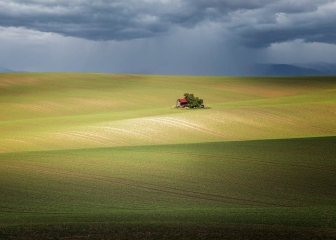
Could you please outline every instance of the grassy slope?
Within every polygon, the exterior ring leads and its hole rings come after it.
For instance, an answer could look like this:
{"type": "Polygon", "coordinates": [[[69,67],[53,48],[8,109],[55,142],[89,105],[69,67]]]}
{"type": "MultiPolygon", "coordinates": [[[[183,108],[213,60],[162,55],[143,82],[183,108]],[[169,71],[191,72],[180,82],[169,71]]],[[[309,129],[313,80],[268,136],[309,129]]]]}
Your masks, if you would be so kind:
{"type": "Polygon", "coordinates": [[[325,136],[334,136],[336,132],[336,122],[330,120],[336,118],[335,103],[336,84],[333,77],[305,78],[260,78],[196,77],[168,76],[121,75],[93,74],[58,74],[2,74],[0,78],[0,111],[6,114],[1,114],[0,119],[1,141],[0,152],[42,150],[50,150],[54,149],[142,145],[243,140],[325,136]],[[178,111],[170,108],[184,92],[191,92],[201,97],[212,107],[211,111],[178,111]]]}
{"type": "Polygon", "coordinates": [[[33,233],[45,234],[46,228],[52,236],[61,230],[70,234],[74,231],[95,236],[102,231],[107,235],[116,234],[125,238],[125,228],[129,229],[128,234],[139,232],[154,231],[153,239],[169,231],[168,236],[174,239],[174,234],[195,234],[200,232],[207,235],[216,232],[220,238],[229,234],[237,234],[238,229],[252,238],[259,234],[264,237],[266,233],[273,237],[285,232],[284,239],[295,236],[302,238],[306,234],[310,237],[327,237],[336,236],[336,216],[335,153],[335,137],[320,138],[225,142],[197,144],[142,146],[37,152],[5,153],[1,155],[1,191],[3,195],[1,201],[1,221],[0,235],[9,236],[16,234],[29,236],[33,233]],[[12,227],[13,224],[26,227],[12,227]]]}
{"type": "MultiPolygon", "coordinates": [[[[314,237],[335,234],[335,192],[335,137],[308,138],[322,136],[335,136],[336,122],[331,120],[336,116],[335,100],[336,83],[332,77],[304,78],[244,78],[82,74],[0,74],[0,111],[5,114],[0,115],[0,175],[1,185],[0,224],[4,226],[48,223],[58,227],[47,229],[50,233],[78,231],[84,236],[95,231],[87,232],[89,227],[110,236],[111,223],[114,227],[119,224],[120,237],[133,231],[144,234],[146,228],[163,232],[169,228],[172,232],[165,237],[184,232],[202,234],[216,232],[239,234],[246,231],[256,237],[258,233],[266,234],[269,230],[272,236],[285,231],[300,238],[307,231],[314,237]],[[203,98],[213,109],[208,110],[182,111],[169,108],[185,92],[191,92],[203,98]],[[72,228],[61,227],[61,223],[73,226],[84,226],[72,228]],[[131,230],[124,231],[132,224],[131,230]],[[232,228],[244,230],[236,232],[232,228]]],[[[1,230],[0,236],[32,235],[42,229],[32,227],[27,230],[6,227],[1,230]]],[[[153,234],[146,237],[158,237],[153,234]]]]}

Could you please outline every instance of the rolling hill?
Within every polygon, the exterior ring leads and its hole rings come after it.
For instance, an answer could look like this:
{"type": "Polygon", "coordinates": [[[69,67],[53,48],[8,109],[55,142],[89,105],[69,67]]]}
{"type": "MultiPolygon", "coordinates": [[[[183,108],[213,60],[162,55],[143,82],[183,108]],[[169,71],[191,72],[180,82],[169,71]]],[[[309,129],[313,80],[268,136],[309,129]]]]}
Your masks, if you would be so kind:
{"type": "Polygon", "coordinates": [[[254,64],[246,68],[243,75],[252,76],[305,76],[332,75],[336,75],[336,64],[320,62],[315,63],[295,64],[254,64]]]}
{"type": "Polygon", "coordinates": [[[316,62],[312,62],[314,63],[299,64],[295,64],[295,66],[311,69],[313,69],[321,72],[322,74],[327,75],[335,75],[336,73],[336,64],[334,63],[316,62]]]}
{"type": "Polygon", "coordinates": [[[14,72],[12,70],[5,68],[4,68],[0,66],[0,73],[7,72],[14,72]]]}
{"type": "Polygon", "coordinates": [[[6,73],[0,75],[0,155],[0,237],[23,239],[49,238],[66,239],[70,236],[84,239],[111,238],[161,239],[268,238],[331,238],[336,236],[336,190],[335,186],[336,154],[336,107],[336,82],[333,76],[313,77],[214,77],[60,73],[6,73]],[[180,110],[171,107],[186,91],[202,98],[212,109],[180,110]]]}

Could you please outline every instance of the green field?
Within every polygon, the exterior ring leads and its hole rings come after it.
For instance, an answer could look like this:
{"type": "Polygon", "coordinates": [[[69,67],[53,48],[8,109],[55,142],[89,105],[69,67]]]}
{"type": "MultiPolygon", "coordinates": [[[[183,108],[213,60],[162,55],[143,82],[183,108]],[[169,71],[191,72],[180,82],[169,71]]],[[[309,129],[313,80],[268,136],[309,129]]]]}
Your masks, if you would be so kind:
{"type": "Polygon", "coordinates": [[[252,77],[211,77],[58,73],[12,73],[0,75],[0,239],[254,239],[276,238],[285,239],[336,239],[336,77],[252,77]],[[212,109],[182,110],[171,108],[186,91],[202,98],[212,109]]]}

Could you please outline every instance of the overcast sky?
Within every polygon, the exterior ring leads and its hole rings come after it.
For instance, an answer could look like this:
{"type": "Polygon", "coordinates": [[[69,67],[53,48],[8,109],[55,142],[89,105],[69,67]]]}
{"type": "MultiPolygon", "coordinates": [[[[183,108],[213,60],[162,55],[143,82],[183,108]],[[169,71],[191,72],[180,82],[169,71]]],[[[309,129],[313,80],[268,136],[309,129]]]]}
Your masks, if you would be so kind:
{"type": "Polygon", "coordinates": [[[0,66],[10,69],[28,71],[53,71],[133,73],[180,74],[203,75],[239,75],[244,66],[254,63],[288,63],[325,62],[336,63],[336,0],[127,0],[0,0],[0,66]]]}

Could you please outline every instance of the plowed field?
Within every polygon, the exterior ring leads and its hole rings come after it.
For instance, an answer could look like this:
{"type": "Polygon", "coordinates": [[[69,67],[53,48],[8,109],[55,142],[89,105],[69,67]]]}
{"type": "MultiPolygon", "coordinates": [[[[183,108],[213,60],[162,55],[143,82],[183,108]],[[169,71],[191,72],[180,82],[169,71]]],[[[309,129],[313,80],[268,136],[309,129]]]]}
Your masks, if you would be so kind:
{"type": "Polygon", "coordinates": [[[13,73],[0,75],[0,239],[177,239],[220,239],[224,238],[243,239],[267,238],[332,239],[336,236],[336,77],[254,78],[129,75],[66,73],[13,73]],[[193,93],[204,100],[211,109],[182,110],[171,108],[186,92],[193,93]]]}

